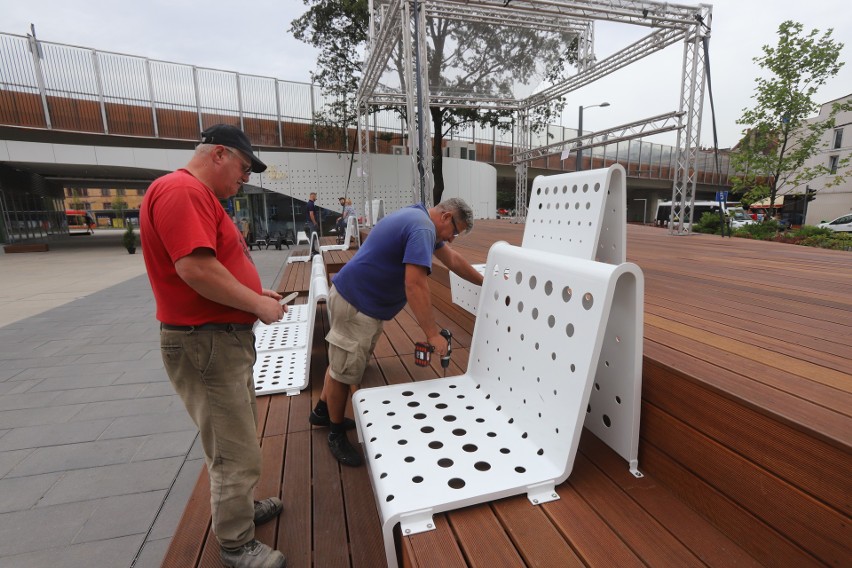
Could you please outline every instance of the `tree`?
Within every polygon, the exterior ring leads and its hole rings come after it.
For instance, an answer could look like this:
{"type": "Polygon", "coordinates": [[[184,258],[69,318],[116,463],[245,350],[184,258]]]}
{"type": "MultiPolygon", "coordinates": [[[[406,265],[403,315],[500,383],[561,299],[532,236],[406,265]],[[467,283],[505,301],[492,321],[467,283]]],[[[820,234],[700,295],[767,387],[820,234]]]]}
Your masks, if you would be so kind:
{"type": "Polygon", "coordinates": [[[850,108],[850,101],[834,104],[826,121],[807,121],[820,107],[813,99],[819,88],[836,75],[844,63],[838,60],[844,45],[833,40],[831,28],[820,37],[817,29],[804,35],[802,24],[786,20],[778,29],[779,41],[776,47],[763,46],[763,56],[754,58],[755,63],[768,72],[767,76],[756,78],[755,107],[745,110],[737,123],[748,127],[745,136],[732,155],[732,165],[738,173],[733,182],[733,192],[743,194],[745,202],[754,202],[768,197],[772,209],[779,190],[800,186],[819,176],[831,174],[836,176],[830,184],[842,181],[842,176],[821,165],[808,168],[803,167],[806,160],[821,150],[820,139],[827,130],[834,128],[836,113],[850,108]]]}
{"type": "MultiPolygon", "coordinates": [[[[542,72],[549,81],[561,78],[566,63],[576,61],[577,41],[573,35],[535,32],[528,30],[429,17],[427,21],[428,77],[432,92],[443,96],[462,95],[484,95],[512,98],[515,83],[528,84],[533,77],[542,72]]],[[[302,0],[310,7],[305,14],[291,23],[291,31],[296,38],[311,44],[321,50],[317,65],[318,71],[311,76],[328,97],[336,101],[329,109],[334,121],[344,128],[355,121],[355,109],[352,101],[361,77],[361,50],[368,40],[369,14],[366,0],[302,0]]],[[[498,122],[499,117],[508,113],[461,108],[433,106],[429,109],[433,135],[434,201],[439,203],[443,193],[442,158],[441,151],[443,139],[452,129],[471,124],[508,130],[512,125],[498,122]]],[[[390,57],[393,68],[388,70],[396,75],[402,89],[407,88],[401,47],[397,46],[390,57]]],[[[562,108],[559,100],[538,110],[533,127],[541,125],[562,108]]],[[[406,109],[396,109],[404,118],[406,109]]]]}

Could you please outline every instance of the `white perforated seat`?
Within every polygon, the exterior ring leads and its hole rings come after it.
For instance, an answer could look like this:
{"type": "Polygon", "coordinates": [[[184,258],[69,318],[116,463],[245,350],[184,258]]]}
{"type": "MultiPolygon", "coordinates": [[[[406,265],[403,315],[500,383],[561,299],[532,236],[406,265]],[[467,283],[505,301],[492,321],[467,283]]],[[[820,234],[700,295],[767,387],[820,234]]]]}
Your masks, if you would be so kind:
{"type": "MultiPolygon", "coordinates": [[[[574,257],[615,264],[620,264],[626,260],[625,204],[626,198],[626,174],[622,166],[615,164],[609,168],[535,177],[523,235],[522,247],[526,249],[543,250],[574,257]]],[[[476,315],[479,287],[472,284],[451,273],[450,277],[453,302],[476,315]]]]}
{"type": "Polygon", "coordinates": [[[599,355],[605,342],[615,345],[612,358],[604,362],[617,373],[630,367],[637,357],[633,344],[618,337],[605,338],[606,330],[629,326],[642,306],[634,304],[643,284],[640,270],[633,264],[611,265],[498,243],[489,252],[467,370],[462,376],[359,390],[352,400],[382,523],[389,566],[396,566],[393,527],[399,521],[404,535],[431,529],[434,513],[525,492],[534,504],[559,498],[553,489],[571,473],[581,430],[588,415],[608,428],[623,431],[631,440],[639,422],[634,423],[635,377],[605,385],[613,404],[599,403],[610,414],[603,414],[590,399],[599,365],[599,355]],[[608,322],[614,313],[624,314],[625,324],[608,322]]]}
{"type": "Polygon", "coordinates": [[[343,251],[348,250],[351,246],[354,239],[356,246],[360,247],[360,233],[357,220],[353,215],[347,218],[347,225],[343,244],[337,245],[325,245],[320,247],[320,252],[333,251],[343,251]]]}
{"type": "Polygon", "coordinates": [[[289,395],[299,394],[309,383],[310,360],[311,347],[317,303],[321,300],[326,300],[328,295],[328,283],[322,258],[318,255],[313,259],[310,290],[307,304],[290,305],[282,320],[268,325],[259,323],[254,328],[257,357],[253,372],[256,396],[285,392],[289,395]]]}

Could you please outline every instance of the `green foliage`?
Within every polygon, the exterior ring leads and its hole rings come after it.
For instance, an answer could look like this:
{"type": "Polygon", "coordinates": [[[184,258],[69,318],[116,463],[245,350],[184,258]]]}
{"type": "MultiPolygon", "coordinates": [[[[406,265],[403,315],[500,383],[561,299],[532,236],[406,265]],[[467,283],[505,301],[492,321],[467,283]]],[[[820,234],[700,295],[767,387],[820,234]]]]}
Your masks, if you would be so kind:
{"type": "Polygon", "coordinates": [[[721,234],[722,223],[718,213],[708,212],[704,212],[698,222],[692,224],[692,231],[694,232],[710,234],[721,234]]]}
{"type": "MultiPolygon", "coordinates": [[[[763,56],[753,59],[764,71],[764,75],[756,79],[755,106],[745,110],[737,123],[748,127],[745,136],[732,156],[732,165],[738,173],[731,191],[743,196],[743,202],[754,202],[768,197],[773,206],[778,190],[793,189],[829,172],[824,165],[803,169],[804,162],[823,148],[820,140],[824,132],[835,127],[834,118],[838,112],[852,108],[850,101],[835,104],[827,119],[810,123],[805,121],[818,110],[819,106],[814,99],[819,88],[836,75],[844,64],[838,59],[844,45],[831,39],[832,29],[820,36],[817,29],[804,34],[802,24],[787,20],[779,26],[777,47],[763,46],[763,56]]],[[[841,173],[830,184],[842,181],[841,173]]]]}
{"type": "Polygon", "coordinates": [[[797,236],[805,238],[815,236],[830,236],[836,233],[830,229],[822,227],[811,225],[805,225],[797,229],[792,232],[797,236]]]}
{"type": "Polygon", "coordinates": [[[733,232],[733,236],[737,237],[764,240],[770,240],[792,244],[837,250],[852,251],[852,234],[836,232],[823,228],[807,225],[800,228],[782,233],[778,231],[779,227],[775,220],[748,225],[733,232]]]}
{"type": "Polygon", "coordinates": [[[127,223],[126,228],[122,236],[122,242],[124,247],[128,249],[136,247],[137,243],[137,237],[134,231],[131,223],[127,223]]]}
{"type": "Polygon", "coordinates": [[[777,222],[774,220],[767,221],[746,225],[734,231],[733,236],[736,236],[761,240],[770,240],[774,238],[778,232],[779,227],[777,222]]]}
{"type": "Polygon", "coordinates": [[[834,232],[829,230],[831,234],[826,235],[816,234],[805,238],[801,241],[801,245],[838,250],[852,251],[852,234],[846,233],[834,232]]]}
{"type": "MultiPolygon", "coordinates": [[[[430,91],[434,95],[468,97],[476,95],[512,98],[515,84],[528,84],[543,77],[555,82],[565,78],[566,63],[576,61],[578,44],[575,35],[542,32],[450,19],[428,18],[425,29],[428,61],[427,69],[430,91]]],[[[328,103],[323,110],[325,121],[337,124],[340,129],[355,123],[357,114],[355,96],[363,74],[362,53],[368,41],[369,17],[367,0],[303,0],[308,9],[302,16],[292,21],[290,30],[296,38],[312,45],[320,51],[313,79],[321,88],[328,103]]],[[[449,107],[429,108],[433,137],[434,198],[439,201],[443,190],[441,146],[443,137],[453,130],[475,124],[508,131],[513,125],[497,121],[511,113],[449,107]]],[[[409,79],[404,72],[402,48],[398,45],[391,51],[387,71],[395,76],[401,89],[405,89],[409,79]]],[[[536,109],[530,127],[534,130],[542,129],[545,121],[561,112],[564,101],[557,101],[536,109]]],[[[405,108],[394,108],[403,120],[407,117],[405,108]]]]}

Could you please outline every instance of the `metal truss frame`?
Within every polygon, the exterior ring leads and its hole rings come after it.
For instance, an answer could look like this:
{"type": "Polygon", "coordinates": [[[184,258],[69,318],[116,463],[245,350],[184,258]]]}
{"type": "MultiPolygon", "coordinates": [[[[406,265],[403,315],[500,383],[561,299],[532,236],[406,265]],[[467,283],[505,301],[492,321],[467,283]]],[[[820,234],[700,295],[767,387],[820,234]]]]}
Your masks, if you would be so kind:
{"type": "MultiPolygon", "coordinates": [[[[423,134],[417,131],[417,114],[432,106],[508,111],[513,114],[514,144],[512,154],[516,172],[516,222],[524,222],[526,215],[528,162],[571,145],[585,149],[672,130],[678,130],[672,214],[675,221],[669,224],[671,233],[688,234],[695,195],[696,170],[705,82],[704,54],[701,50],[703,39],[709,36],[712,6],[629,0],[370,0],[370,43],[362,82],[357,92],[358,128],[368,129],[369,123],[365,117],[371,105],[406,105],[408,117],[408,141],[416,186],[425,170],[427,189],[423,195],[432,200],[430,120],[423,120],[423,134]],[[521,100],[438,93],[430,94],[426,61],[420,60],[419,70],[413,59],[414,49],[426,54],[425,34],[419,34],[420,46],[415,46],[412,25],[425,29],[426,18],[443,18],[534,30],[576,34],[579,40],[577,75],[521,100]],[[679,110],[536,149],[530,148],[530,118],[533,108],[549,103],[679,41],[684,42],[680,103],[679,110]],[[650,34],[602,61],[597,62],[594,52],[594,24],[596,20],[624,23],[651,28],[650,34]],[[380,89],[379,79],[386,68],[394,46],[403,41],[405,84],[401,93],[380,89]],[[418,76],[422,84],[419,102],[413,91],[418,76]],[[421,7],[415,14],[414,5],[421,7]]],[[[365,175],[361,177],[368,207],[372,199],[372,187],[368,173],[369,153],[368,135],[359,137],[359,157],[365,175]]]]}

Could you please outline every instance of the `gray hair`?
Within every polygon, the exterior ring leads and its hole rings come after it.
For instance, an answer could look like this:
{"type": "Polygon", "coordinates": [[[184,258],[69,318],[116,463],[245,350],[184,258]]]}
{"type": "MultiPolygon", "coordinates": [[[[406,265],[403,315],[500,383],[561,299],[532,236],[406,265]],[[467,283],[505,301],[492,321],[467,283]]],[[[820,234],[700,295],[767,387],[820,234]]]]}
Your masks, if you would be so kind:
{"type": "Polygon", "coordinates": [[[473,212],[469,205],[461,198],[449,198],[439,203],[436,207],[439,211],[446,212],[451,212],[457,219],[465,224],[467,227],[463,234],[467,234],[473,229],[474,223],[473,212]]]}

